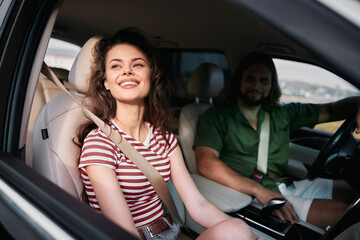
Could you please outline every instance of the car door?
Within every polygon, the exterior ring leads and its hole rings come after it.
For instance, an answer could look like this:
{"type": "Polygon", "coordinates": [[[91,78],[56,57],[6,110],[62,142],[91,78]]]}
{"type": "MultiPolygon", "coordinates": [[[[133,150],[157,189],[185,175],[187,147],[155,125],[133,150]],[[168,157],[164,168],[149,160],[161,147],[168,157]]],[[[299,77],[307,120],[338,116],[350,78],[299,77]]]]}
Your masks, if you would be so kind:
{"type": "Polygon", "coordinates": [[[40,66],[36,61],[40,63],[38,49],[46,49],[47,42],[41,40],[50,20],[57,15],[55,10],[60,6],[58,2],[54,0],[25,1],[13,0],[0,0],[0,80],[2,85],[0,89],[0,233],[1,239],[113,239],[121,237],[123,239],[135,239],[135,237],[126,232],[104,217],[96,213],[76,199],[66,193],[27,166],[22,158],[24,146],[21,144],[20,133],[24,127],[22,120],[29,100],[34,89],[30,89],[30,79],[38,78],[40,66]]]}
{"type": "MultiPolygon", "coordinates": [[[[359,91],[357,88],[338,76],[325,69],[318,66],[293,60],[277,59],[275,57],[274,62],[278,71],[279,81],[282,92],[281,102],[285,104],[292,102],[297,102],[319,104],[323,104],[336,101],[344,98],[358,95],[359,91]]],[[[324,145],[338,129],[344,121],[337,121],[326,123],[318,124],[311,128],[304,127],[292,130],[291,135],[289,171],[297,178],[305,178],[308,169],[309,169],[324,145]]]]}

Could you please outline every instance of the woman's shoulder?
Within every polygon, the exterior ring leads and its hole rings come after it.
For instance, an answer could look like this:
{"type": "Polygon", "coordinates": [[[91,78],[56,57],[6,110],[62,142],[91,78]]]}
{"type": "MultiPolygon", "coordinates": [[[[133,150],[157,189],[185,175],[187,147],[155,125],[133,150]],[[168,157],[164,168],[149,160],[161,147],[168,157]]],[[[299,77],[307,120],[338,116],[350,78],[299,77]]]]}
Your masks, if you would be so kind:
{"type": "Polygon", "coordinates": [[[147,122],[146,123],[147,125],[152,134],[152,136],[159,140],[162,139],[168,142],[169,142],[170,139],[172,143],[172,140],[176,139],[176,138],[175,134],[165,129],[163,132],[161,129],[154,127],[151,123],[147,122]],[[163,139],[164,137],[165,135],[165,139],[163,139]]]}
{"type": "MultiPolygon", "coordinates": [[[[98,140],[99,141],[105,141],[111,143],[113,143],[112,142],[108,136],[98,127],[95,127],[97,128],[92,129],[88,134],[85,139],[85,142],[90,140],[94,141],[98,140]]],[[[110,122],[106,122],[111,128],[113,130],[117,131],[116,127],[110,122]]]]}

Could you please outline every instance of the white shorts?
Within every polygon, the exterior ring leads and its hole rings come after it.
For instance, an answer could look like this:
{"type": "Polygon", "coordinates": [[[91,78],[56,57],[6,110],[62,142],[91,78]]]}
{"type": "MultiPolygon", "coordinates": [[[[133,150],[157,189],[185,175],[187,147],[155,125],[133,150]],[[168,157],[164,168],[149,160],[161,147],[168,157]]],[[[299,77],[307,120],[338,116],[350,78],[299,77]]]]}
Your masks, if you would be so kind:
{"type": "Polygon", "coordinates": [[[318,178],[310,182],[308,179],[298,181],[294,181],[292,185],[287,186],[283,183],[279,184],[278,187],[282,195],[284,195],[293,206],[301,221],[306,221],[309,210],[312,203],[313,199],[332,199],[333,181],[329,179],[318,178]]]}

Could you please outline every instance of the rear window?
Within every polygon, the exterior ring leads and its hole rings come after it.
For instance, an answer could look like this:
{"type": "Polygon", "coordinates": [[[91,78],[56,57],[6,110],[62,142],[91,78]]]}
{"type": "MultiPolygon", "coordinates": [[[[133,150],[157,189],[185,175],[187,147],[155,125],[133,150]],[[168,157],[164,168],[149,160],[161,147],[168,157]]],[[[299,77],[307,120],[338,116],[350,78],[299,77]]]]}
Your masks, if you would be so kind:
{"type": "Polygon", "coordinates": [[[194,96],[188,93],[187,88],[187,84],[189,80],[191,75],[199,65],[206,62],[215,64],[220,67],[223,71],[225,76],[225,82],[229,75],[229,64],[225,54],[218,52],[202,52],[192,51],[170,50],[164,50],[160,49],[159,52],[162,58],[162,63],[170,78],[174,88],[175,101],[173,105],[177,105],[179,108],[185,104],[194,100],[194,96]]]}
{"type": "Polygon", "coordinates": [[[70,70],[73,63],[77,55],[81,49],[80,47],[74,44],[64,41],[53,38],[50,38],[49,44],[48,47],[45,58],[45,62],[51,67],[62,68],[60,69],[70,70]]]}

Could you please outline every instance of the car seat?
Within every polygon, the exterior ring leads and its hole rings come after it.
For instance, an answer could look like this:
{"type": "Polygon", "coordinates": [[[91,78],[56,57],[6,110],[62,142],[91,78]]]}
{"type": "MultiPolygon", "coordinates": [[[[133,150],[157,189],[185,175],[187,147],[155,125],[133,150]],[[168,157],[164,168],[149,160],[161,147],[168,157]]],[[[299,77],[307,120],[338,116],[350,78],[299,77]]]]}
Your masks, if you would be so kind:
{"type": "MultiPolygon", "coordinates": [[[[44,75],[40,74],[39,80],[37,84],[33,101],[30,113],[30,117],[29,119],[27,136],[26,145],[26,164],[32,168],[32,147],[33,133],[36,122],[39,115],[42,109],[51,99],[57,95],[62,93],[63,91],[50,80],[45,77],[44,75]]],[[[69,71],[65,69],[52,67],[52,70],[59,79],[69,91],[74,89],[68,81],[68,75],[69,71]]]]}
{"type": "MultiPolygon", "coordinates": [[[[50,100],[44,107],[39,115],[34,129],[33,140],[33,168],[54,183],[59,186],[70,194],[79,199],[82,193],[83,187],[78,169],[78,159],[80,152],[78,147],[74,144],[73,140],[76,135],[76,128],[86,119],[80,107],[65,93],[61,93],[50,100]]],[[[90,70],[92,56],[91,53],[93,47],[100,38],[100,36],[92,38],[85,44],[75,60],[73,65],[69,73],[69,82],[76,89],[70,93],[80,101],[84,101],[84,95],[82,94],[86,89],[86,83],[88,74],[90,70]]]]}
{"type": "Polygon", "coordinates": [[[218,96],[224,85],[224,75],[222,69],[216,65],[211,63],[201,63],[196,69],[190,77],[187,87],[189,93],[195,97],[195,102],[184,106],[180,112],[179,125],[179,140],[187,166],[190,173],[197,173],[196,164],[195,153],[193,149],[193,145],[197,122],[200,115],[206,111],[213,103],[213,99],[218,96]]]}
{"type": "Polygon", "coordinates": [[[181,109],[179,123],[179,140],[185,161],[188,169],[195,183],[202,194],[211,202],[224,212],[231,212],[236,211],[248,205],[252,200],[250,196],[236,191],[225,186],[203,177],[197,173],[195,153],[193,149],[193,143],[198,119],[200,115],[213,105],[213,98],[217,97],[222,89],[224,84],[224,75],[222,69],[216,65],[211,63],[203,63],[198,66],[190,77],[187,87],[189,93],[195,97],[195,102],[186,105],[181,109]]]}

